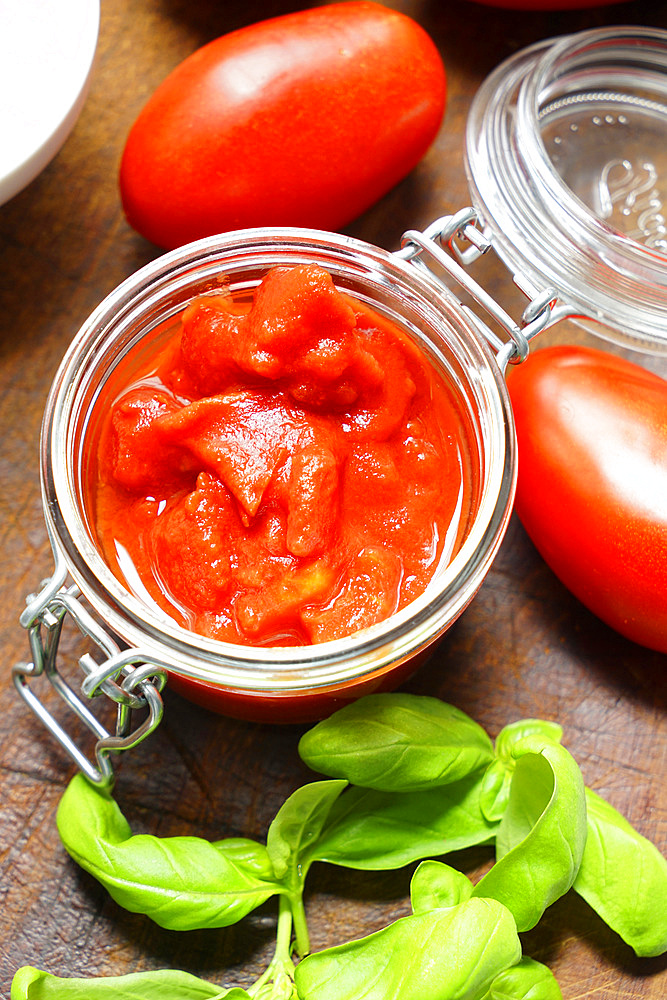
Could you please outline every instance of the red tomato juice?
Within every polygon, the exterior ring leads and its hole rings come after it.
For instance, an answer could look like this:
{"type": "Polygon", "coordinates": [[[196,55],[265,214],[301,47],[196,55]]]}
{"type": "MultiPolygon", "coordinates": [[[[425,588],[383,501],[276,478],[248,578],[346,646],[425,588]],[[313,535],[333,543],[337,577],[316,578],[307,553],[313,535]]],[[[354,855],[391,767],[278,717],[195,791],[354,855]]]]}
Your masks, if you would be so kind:
{"type": "Polygon", "coordinates": [[[474,431],[450,381],[404,331],[367,305],[339,291],[325,270],[311,264],[271,269],[249,301],[224,292],[197,297],[185,308],[178,322],[139,345],[118,365],[95,406],[87,504],[102,555],[115,574],[135,596],[188,630],[225,642],[263,647],[319,644],[354,634],[390,617],[424,591],[438,566],[456,555],[478,504],[474,431]]]}

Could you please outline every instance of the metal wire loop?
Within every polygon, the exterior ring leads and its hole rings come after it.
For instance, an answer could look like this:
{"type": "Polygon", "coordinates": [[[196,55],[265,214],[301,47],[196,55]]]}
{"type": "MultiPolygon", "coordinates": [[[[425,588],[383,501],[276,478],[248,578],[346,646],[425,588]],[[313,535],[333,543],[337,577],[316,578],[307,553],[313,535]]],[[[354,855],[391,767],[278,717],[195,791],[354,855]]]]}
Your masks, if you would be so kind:
{"type": "Polygon", "coordinates": [[[498,336],[478,314],[464,307],[482,334],[496,352],[498,363],[503,372],[507,365],[521,363],[529,355],[530,340],[564,315],[569,315],[571,310],[557,307],[557,294],[553,288],[533,290],[524,275],[513,275],[514,282],[530,300],[523,312],[520,325],[503,308],[466,270],[467,266],[491,249],[494,241],[478,228],[478,214],[474,208],[467,207],[450,216],[442,217],[431,224],[422,232],[411,230],[403,234],[401,248],[396,255],[427,272],[439,283],[444,284],[430,265],[434,262],[461,286],[505,334],[507,339],[498,336]],[[467,243],[467,247],[458,246],[457,239],[467,243]]]}
{"type": "Polygon", "coordinates": [[[80,602],[76,585],[66,588],[61,566],[57,558],[54,576],[43,585],[39,594],[30,596],[20,622],[28,631],[33,662],[17,664],[12,671],[15,687],[26,703],[91,782],[106,787],[113,783],[114,775],[110,755],[134,747],[156,728],[162,718],[163,708],[161,693],[166,681],[165,665],[154,660],[149,652],[136,649],[121,650],[116,641],[80,602]],[[117,704],[115,733],[109,732],[62,676],[57,667],[57,654],[63,623],[68,614],[82,633],[93,641],[106,657],[101,665],[88,653],[80,657],[79,663],[86,675],[81,685],[81,691],[88,700],[103,693],[117,704]],[[96,737],[93,762],[81,751],[67,731],[40,700],[30,686],[30,681],[43,674],[62,699],[96,737]],[[147,716],[135,729],[131,730],[131,714],[134,709],[147,710],[147,716]]]}
{"type": "Polygon", "coordinates": [[[111,697],[120,704],[125,704],[131,707],[139,707],[142,699],[132,694],[135,687],[148,677],[154,675],[158,677],[159,691],[163,689],[166,678],[162,664],[157,665],[151,654],[134,649],[118,651],[100,666],[90,657],[82,657],[80,661],[87,660],[86,667],[94,666],[92,670],[86,670],[87,674],[81,685],[82,692],[89,698],[93,698],[103,691],[111,697]],[[118,677],[124,673],[125,678],[120,685],[110,679],[118,677]],[[142,665],[137,667],[138,662],[142,665]]]}
{"type": "Polygon", "coordinates": [[[95,754],[101,773],[106,773],[110,767],[113,774],[109,758],[110,753],[118,753],[134,748],[158,726],[163,714],[163,701],[157,688],[147,680],[142,680],[140,684],[142,692],[142,699],[148,708],[148,717],[134,731],[125,736],[113,735],[108,734],[97,742],[95,746],[95,754]]]}
{"type": "Polygon", "coordinates": [[[23,628],[29,629],[45,612],[54,596],[61,590],[65,583],[67,572],[66,566],[60,557],[56,554],[56,564],[53,576],[42,582],[40,591],[36,594],[30,594],[26,600],[26,606],[19,619],[20,623],[23,628]]]}

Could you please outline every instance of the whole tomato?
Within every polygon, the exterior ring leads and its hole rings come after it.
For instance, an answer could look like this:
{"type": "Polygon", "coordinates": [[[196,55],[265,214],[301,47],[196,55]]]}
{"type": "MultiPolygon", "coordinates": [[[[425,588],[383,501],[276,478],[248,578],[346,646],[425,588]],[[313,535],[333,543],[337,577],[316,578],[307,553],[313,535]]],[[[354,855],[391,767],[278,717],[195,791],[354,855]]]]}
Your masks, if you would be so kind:
{"type": "Polygon", "coordinates": [[[120,168],[121,195],[126,216],[133,227],[160,247],[171,248],[201,237],[238,228],[289,225],[335,230],[356,217],[403,178],[419,161],[436,135],[444,112],[446,86],[444,67],[435,45],[423,29],[407,16],[370,2],[348,2],[288,14],[232,32],[197,50],[173,71],[150,98],[129,133],[120,168]]]}
{"type": "Polygon", "coordinates": [[[624,636],[648,647],[667,653],[667,380],[607,352],[580,347],[543,348],[511,372],[507,381],[516,419],[518,443],[518,483],[515,509],[538,550],[563,583],[593,612],[624,636]]]}

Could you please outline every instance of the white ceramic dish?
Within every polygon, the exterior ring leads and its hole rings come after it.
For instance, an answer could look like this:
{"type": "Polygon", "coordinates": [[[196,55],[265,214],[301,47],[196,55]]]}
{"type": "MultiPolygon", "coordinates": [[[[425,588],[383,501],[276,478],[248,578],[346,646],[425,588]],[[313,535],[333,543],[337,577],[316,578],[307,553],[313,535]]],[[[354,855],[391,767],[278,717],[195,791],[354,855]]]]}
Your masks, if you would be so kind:
{"type": "Polygon", "coordinates": [[[0,204],[6,202],[33,180],[58,152],[76,122],[87,93],[99,32],[100,0],[0,0],[0,204]]]}

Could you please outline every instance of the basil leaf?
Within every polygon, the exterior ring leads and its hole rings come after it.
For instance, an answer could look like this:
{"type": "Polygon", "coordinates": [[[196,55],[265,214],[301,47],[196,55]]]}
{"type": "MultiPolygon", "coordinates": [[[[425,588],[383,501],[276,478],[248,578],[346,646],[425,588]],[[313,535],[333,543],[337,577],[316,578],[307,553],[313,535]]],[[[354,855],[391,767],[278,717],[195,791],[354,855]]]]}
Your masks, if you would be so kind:
{"type": "Polygon", "coordinates": [[[586,839],[586,810],[583,779],[575,761],[564,747],[534,735],[526,737],[514,746],[512,752],[516,760],[508,804],[496,837],[497,862],[475,887],[474,896],[497,898],[506,905],[514,915],[519,931],[525,931],[535,926],[545,909],[571,887],[579,869],[586,839]]]}
{"type": "Polygon", "coordinates": [[[410,887],[411,905],[414,913],[428,912],[429,910],[454,906],[470,898],[474,887],[467,876],[448,865],[432,860],[427,860],[420,864],[413,875],[410,887]]]}
{"type": "Polygon", "coordinates": [[[563,1000],[560,988],[551,970],[541,963],[524,956],[519,963],[501,973],[493,980],[486,1000],[563,1000]]]}
{"type": "Polygon", "coordinates": [[[217,841],[211,842],[211,846],[222,854],[228,862],[254,874],[258,879],[268,882],[274,882],[274,871],[265,846],[258,842],[248,838],[234,838],[230,837],[217,841]]]}
{"type": "Polygon", "coordinates": [[[586,845],[574,888],[613,930],[642,957],[654,957],[667,951],[667,861],[654,845],[635,830],[627,820],[599,795],[587,788],[588,830],[586,845]]]}
{"type": "Polygon", "coordinates": [[[516,764],[512,754],[513,748],[519,741],[527,736],[540,736],[551,742],[560,743],[562,736],[562,727],[556,723],[537,719],[525,719],[504,727],[499,734],[495,744],[496,758],[489,766],[484,776],[481,792],[481,809],[489,821],[500,821],[507,807],[512,776],[516,764]]]}
{"type": "Polygon", "coordinates": [[[399,997],[403,1000],[478,1000],[486,996],[490,983],[503,970],[520,960],[521,948],[513,918],[506,908],[494,900],[470,899],[454,907],[408,916],[365,938],[309,956],[296,967],[295,977],[300,1000],[385,1000],[399,997]]]}
{"type": "Polygon", "coordinates": [[[410,792],[456,781],[489,763],[493,757],[492,742],[483,729],[462,711],[433,697],[404,694],[378,694],[367,696],[345,707],[307,732],[298,744],[302,760],[315,770],[333,777],[344,778],[356,785],[381,791],[410,792]]]}
{"type": "Polygon", "coordinates": [[[505,726],[499,733],[495,743],[496,756],[513,765],[513,750],[517,743],[529,736],[536,736],[541,737],[546,741],[554,743],[560,743],[563,735],[562,727],[555,722],[537,719],[523,719],[505,726]]]}
{"type": "Polygon", "coordinates": [[[136,973],[122,976],[86,979],[82,978],[60,978],[32,967],[23,967],[17,971],[12,982],[10,1000],[106,1000],[197,1000],[246,1000],[250,995],[244,990],[236,988],[221,991],[219,987],[187,973],[173,970],[161,970],[136,973]]]}
{"type": "Polygon", "coordinates": [[[267,852],[277,879],[283,879],[290,871],[297,881],[302,881],[306,873],[304,862],[306,852],[316,844],[320,832],[335,801],[347,785],[347,781],[319,781],[300,787],[284,802],[270,826],[267,838],[267,852]]]}
{"type": "Polygon", "coordinates": [[[355,869],[378,870],[399,868],[416,860],[487,842],[493,838],[498,825],[489,823],[481,813],[479,802],[480,775],[472,775],[453,784],[415,793],[394,794],[355,787],[348,789],[333,806],[309,860],[317,860],[355,869]]]}
{"type": "Polygon", "coordinates": [[[64,847],[77,863],[102,883],[116,902],[130,911],[144,913],[162,927],[179,930],[226,926],[237,921],[282,889],[272,877],[272,870],[265,847],[250,840],[235,838],[214,844],[192,836],[161,838],[150,835],[132,835],[130,827],[114,800],[79,774],[74,777],[61,800],[57,815],[57,824],[64,847]]]}
{"type": "Polygon", "coordinates": [[[512,773],[503,760],[496,759],[488,767],[483,777],[480,792],[480,807],[485,817],[491,822],[499,822],[502,818],[508,805],[512,773]]]}

